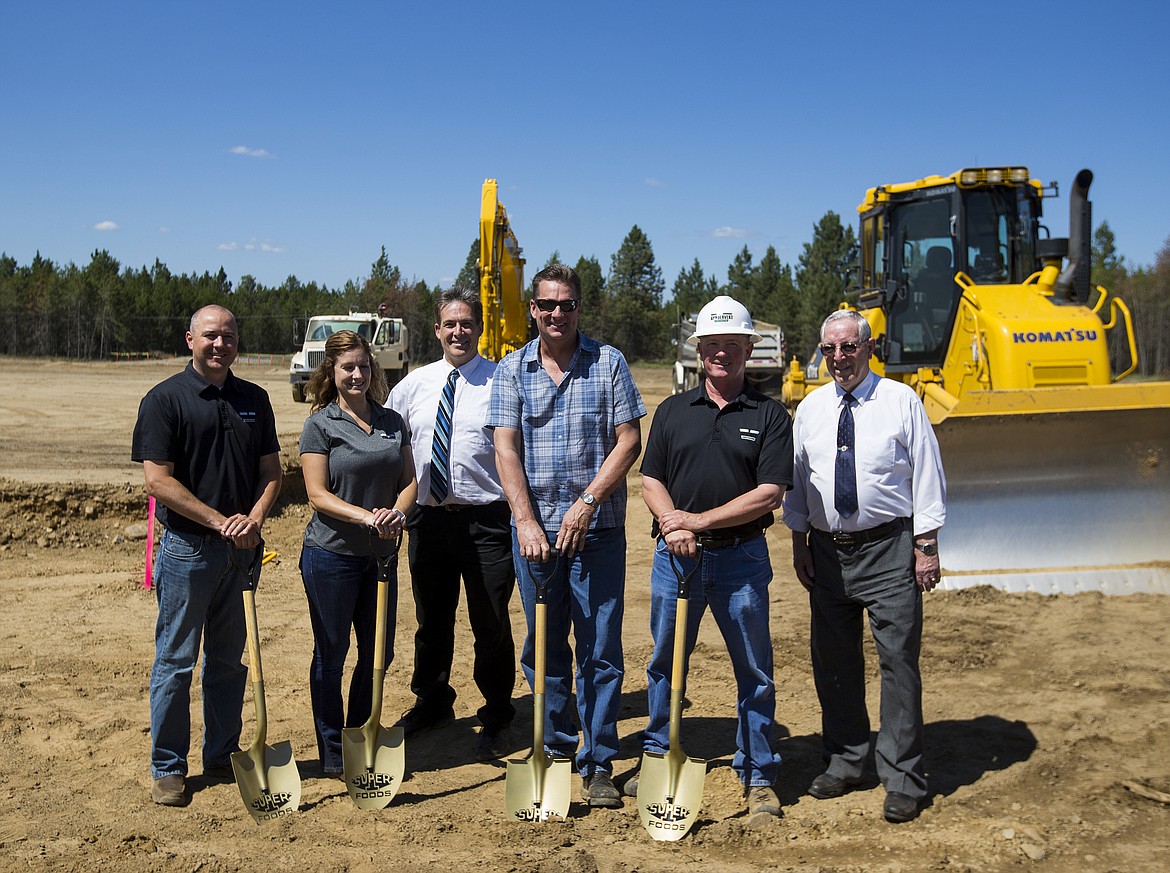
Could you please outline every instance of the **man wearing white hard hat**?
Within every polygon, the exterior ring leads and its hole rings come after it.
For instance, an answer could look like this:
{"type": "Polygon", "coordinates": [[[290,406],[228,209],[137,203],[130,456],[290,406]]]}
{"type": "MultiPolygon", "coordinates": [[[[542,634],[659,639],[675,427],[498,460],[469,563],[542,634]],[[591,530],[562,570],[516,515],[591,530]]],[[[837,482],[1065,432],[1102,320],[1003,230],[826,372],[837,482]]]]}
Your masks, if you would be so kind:
{"type": "MultiPolygon", "coordinates": [[[[672,555],[683,575],[698,567],[689,594],[685,651],[689,661],[704,612],[710,610],[728,647],[737,686],[737,747],[732,766],[743,784],[751,817],[780,816],[780,805],[773,787],[780,759],[771,746],[775,699],[767,588],[773,576],[764,532],[792,482],[793,458],[790,417],[781,405],[746,383],[746,365],[759,336],[746,307],[728,296],[718,296],[701,309],[689,343],[696,344],[704,375],[699,387],[663,400],[653,420],[642,465],[644,499],[654,517],[653,534],[658,537],[651,575],[651,626],[655,647],[647,672],[649,719],[643,738],[643,750],[660,754],[669,751],[670,680],[678,583],[670,562],[672,555]]],[[[637,794],[633,779],[625,785],[626,794],[637,794]]]]}

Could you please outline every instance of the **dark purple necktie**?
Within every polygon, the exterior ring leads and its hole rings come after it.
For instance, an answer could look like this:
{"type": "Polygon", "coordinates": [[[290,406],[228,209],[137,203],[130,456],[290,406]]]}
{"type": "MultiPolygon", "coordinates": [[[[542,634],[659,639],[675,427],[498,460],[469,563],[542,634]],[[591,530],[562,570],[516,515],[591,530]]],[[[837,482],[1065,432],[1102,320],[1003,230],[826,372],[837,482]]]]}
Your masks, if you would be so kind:
{"type": "Polygon", "coordinates": [[[835,461],[835,509],[842,518],[849,518],[858,511],[858,501],[855,462],[855,437],[852,405],[857,401],[851,393],[844,393],[842,407],[839,419],[837,437],[837,449],[835,461]]]}

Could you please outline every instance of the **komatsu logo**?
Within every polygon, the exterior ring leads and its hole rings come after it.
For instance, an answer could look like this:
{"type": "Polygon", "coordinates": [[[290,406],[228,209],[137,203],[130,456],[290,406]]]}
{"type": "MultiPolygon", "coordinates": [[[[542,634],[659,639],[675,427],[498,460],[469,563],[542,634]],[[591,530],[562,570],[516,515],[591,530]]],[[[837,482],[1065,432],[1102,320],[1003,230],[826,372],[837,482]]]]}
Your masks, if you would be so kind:
{"type": "Polygon", "coordinates": [[[361,790],[368,790],[384,788],[392,785],[394,781],[394,777],[388,774],[367,772],[355,775],[351,781],[355,788],[361,790]]]}
{"type": "Polygon", "coordinates": [[[1072,329],[1065,331],[1021,331],[1013,332],[1013,343],[1024,343],[1074,342],[1095,341],[1098,336],[1097,330],[1089,330],[1072,329]]]}

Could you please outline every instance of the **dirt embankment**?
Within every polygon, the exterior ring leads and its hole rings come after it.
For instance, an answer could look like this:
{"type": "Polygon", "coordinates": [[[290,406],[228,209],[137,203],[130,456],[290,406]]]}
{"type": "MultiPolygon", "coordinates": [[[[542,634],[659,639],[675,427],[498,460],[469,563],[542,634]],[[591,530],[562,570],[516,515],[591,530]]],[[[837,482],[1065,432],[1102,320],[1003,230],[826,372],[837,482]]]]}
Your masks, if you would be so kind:
{"type": "MultiPolygon", "coordinates": [[[[758,831],[747,827],[740,791],[730,770],[735,728],[733,679],[718,633],[707,619],[692,664],[682,736],[688,753],[710,761],[700,821],[680,844],[652,843],[633,808],[590,811],[575,802],[568,822],[524,827],[503,819],[503,765],[473,762],[476,693],[469,674],[469,632],[461,615],[455,671],[457,722],[407,743],[408,777],[389,809],[373,813],[356,810],[340,783],[319,776],[306,687],[312,638],[296,563],[307,512],[292,476],[281,507],[264,532],[280,558],[265,568],[258,600],[272,742],[290,739],[302,772],[301,814],[263,827],[251,822],[233,785],[203,781],[196,740],[192,763],[193,801],[185,810],[159,808],[149,802],[147,689],[153,653],[154,602],[142,588],[146,500],[128,446],[138,400],[148,387],[176,369],[173,363],[74,364],[38,362],[38,380],[58,402],[49,406],[24,396],[0,400],[0,700],[0,869],[239,870],[271,869],[374,870],[468,869],[525,871],[846,870],[1162,870],[1170,853],[1170,807],[1125,786],[1170,790],[1170,680],[1166,657],[1170,598],[1009,595],[986,589],[929,594],[923,665],[932,804],[913,824],[892,827],[881,818],[882,790],[872,777],[861,790],[837,800],[817,801],[803,793],[819,770],[819,712],[808,665],[807,603],[789,568],[790,550],[782,528],[768,533],[775,568],[771,612],[778,692],[776,746],[784,758],[778,790],[786,815],[758,831]]],[[[650,649],[647,588],[650,543],[636,475],[631,478],[623,711],[618,775],[634,769],[646,713],[644,668],[650,649]]],[[[387,722],[407,706],[414,618],[406,573],[400,575],[396,655],[386,678],[387,722]]],[[[282,442],[290,458],[307,408],[292,402],[281,370],[246,366],[242,374],[266,385],[274,400],[282,442]]],[[[531,695],[518,678],[515,753],[525,754],[531,738],[531,695]]],[[[635,371],[650,406],[670,389],[666,371],[635,371]]],[[[29,362],[0,359],[0,373],[18,386],[29,362]]],[[[869,644],[872,713],[877,714],[876,668],[869,644]]],[[[249,696],[245,704],[245,743],[254,725],[249,696]]],[[[519,640],[523,624],[517,604],[514,625],[519,640]]]]}

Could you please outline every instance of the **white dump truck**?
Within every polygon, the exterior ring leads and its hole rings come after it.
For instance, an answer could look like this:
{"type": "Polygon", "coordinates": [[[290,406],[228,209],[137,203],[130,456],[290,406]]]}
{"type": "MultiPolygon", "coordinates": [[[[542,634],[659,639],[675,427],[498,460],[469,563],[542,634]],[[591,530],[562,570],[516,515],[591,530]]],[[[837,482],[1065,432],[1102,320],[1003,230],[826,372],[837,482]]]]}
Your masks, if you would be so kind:
{"type": "Polygon", "coordinates": [[[312,373],[324,358],[325,343],[329,336],[340,330],[351,330],[366,338],[371,344],[376,366],[383,368],[389,386],[395,385],[408,371],[408,331],[403,319],[370,313],[352,312],[344,315],[320,315],[310,318],[305,331],[302,349],[293,355],[289,373],[293,399],[297,402],[307,402],[306,388],[312,373]]]}

